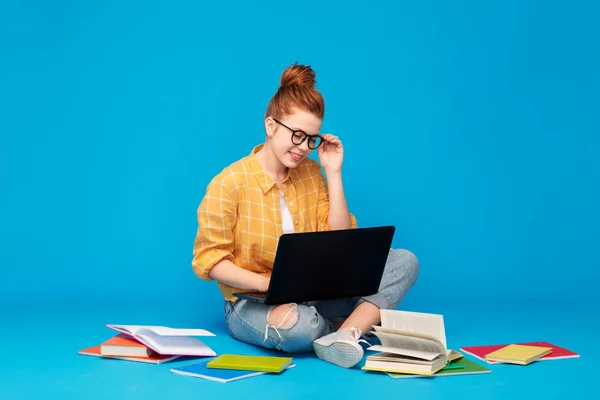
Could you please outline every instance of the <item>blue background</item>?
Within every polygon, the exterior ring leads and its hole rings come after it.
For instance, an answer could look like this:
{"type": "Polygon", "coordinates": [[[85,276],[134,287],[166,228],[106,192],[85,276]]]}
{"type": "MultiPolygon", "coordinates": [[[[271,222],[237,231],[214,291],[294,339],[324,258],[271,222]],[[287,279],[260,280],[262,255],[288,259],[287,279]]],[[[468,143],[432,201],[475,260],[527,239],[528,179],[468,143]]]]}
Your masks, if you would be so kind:
{"type": "MultiPolygon", "coordinates": [[[[156,307],[155,319],[141,323],[163,324],[158,308],[175,306],[180,319],[168,320],[172,324],[191,324],[193,315],[216,330],[221,329],[221,300],[215,285],[199,281],[192,273],[191,260],[197,208],[209,180],[225,166],[246,155],[264,139],[263,115],[284,68],[296,61],[313,66],[327,107],[323,130],[340,135],[346,150],[344,172],[347,200],[361,227],[392,223],[398,227],[394,245],[412,250],[421,260],[421,275],[405,306],[416,311],[441,312],[443,302],[511,304],[522,313],[539,306],[581,310],[598,303],[600,216],[600,94],[599,6],[597,2],[499,1],[431,1],[415,2],[298,2],[223,3],[132,1],[77,2],[63,1],[4,2],[0,7],[0,295],[20,323],[40,318],[43,324],[63,323],[60,329],[83,329],[76,321],[82,313],[99,315],[97,323],[129,323],[144,309],[156,307]],[[108,305],[141,304],[118,322],[108,305]]],[[[108,332],[91,334],[93,327],[73,347],[104,339],[108,332]]],[[[566,338],[583,340],[580,332],[560,324],[566,338]]],[[[506,339],[489,334],[465,345],[506,339]]],[[[548,338],[532,327],[530,341],[548,338]]]]}

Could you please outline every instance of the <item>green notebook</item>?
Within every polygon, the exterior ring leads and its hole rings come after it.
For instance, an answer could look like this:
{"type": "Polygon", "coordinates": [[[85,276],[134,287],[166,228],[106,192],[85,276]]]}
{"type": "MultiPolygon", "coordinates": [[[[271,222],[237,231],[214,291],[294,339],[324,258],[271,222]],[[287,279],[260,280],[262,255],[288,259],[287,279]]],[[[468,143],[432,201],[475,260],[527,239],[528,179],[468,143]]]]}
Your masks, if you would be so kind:
{"type": "Polygon", "coordinates": [[[445,368],[430,376],[409,374],[389,373],[387,374],[394,378],[433,378],[437,376],[450,376],[474,374],[490,373],[491,370],[475,362],[463,357],[452,362],[445,368]]]}
{"type": "Polygon", "coordinates": [[[209,368],[222,369],[266,372],[279,373],[286,369],[292,363],[293,359],[286,357],[262,356],[255,356],[231,354],[224,354],[212,360],[205,365],[209,368]]]}

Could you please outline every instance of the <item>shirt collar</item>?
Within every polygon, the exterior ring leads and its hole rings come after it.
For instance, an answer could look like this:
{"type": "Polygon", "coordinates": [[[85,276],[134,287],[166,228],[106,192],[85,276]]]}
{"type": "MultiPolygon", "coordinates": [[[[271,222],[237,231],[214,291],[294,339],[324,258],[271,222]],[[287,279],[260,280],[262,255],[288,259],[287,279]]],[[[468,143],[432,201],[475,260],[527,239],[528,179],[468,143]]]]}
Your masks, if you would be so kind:
{"type": "MultiPolygon", "coordinates": [[[[269,192],[276,184],[276,183],[264,170],[262,166],[259,162],[256,157],[256,153],[264,147],[264,143],[259,145],[255,146],[250,154],[249,159],[250,166],[258,183],[265,194],[269,192]]],[[[293,183],[297,180],[297,171],[294,169],[288,169],[288,175],[284,181],[284,184],[288,179],[293,183]]]]}

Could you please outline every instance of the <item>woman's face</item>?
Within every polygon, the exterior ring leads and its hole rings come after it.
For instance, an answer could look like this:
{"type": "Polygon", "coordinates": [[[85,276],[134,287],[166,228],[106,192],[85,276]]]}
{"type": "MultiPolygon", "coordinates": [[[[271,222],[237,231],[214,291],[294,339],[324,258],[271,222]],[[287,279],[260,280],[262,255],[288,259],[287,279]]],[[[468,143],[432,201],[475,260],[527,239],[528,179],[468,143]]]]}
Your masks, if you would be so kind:
{"type": "Polygon", "coordinates": [[[280,118],[274,119],[270,117],[266,119],[265,124],[267,135],[270,139],[270,146],[274,154],[283,165],[288,168],[294,168],[300,164],[305,158],[309,156],[313,149],[309,148],[309,140],[312,145],[316,145],[320,139],[315,137],[318,136],[321,128],[322,120],[310,113],[299,110],[294,110],[291,115],[286,115],[280,118]],[[305,135],[310,135],[300,144],[295,144],[300,142],[305,135]],[[290,129],[303,131],[294,133],[290,129]],[[313,139],[309,136],[315,136],[313,139]]]}

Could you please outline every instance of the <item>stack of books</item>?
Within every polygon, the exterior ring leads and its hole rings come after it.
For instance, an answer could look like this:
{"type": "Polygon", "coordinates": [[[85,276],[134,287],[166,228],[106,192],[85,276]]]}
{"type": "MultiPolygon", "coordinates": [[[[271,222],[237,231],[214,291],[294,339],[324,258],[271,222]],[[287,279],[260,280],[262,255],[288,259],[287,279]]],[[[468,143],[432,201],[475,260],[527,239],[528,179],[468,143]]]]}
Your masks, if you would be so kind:
{"type": "Polygon", "coordinates": [[[203,329],[177,329],[160,326],[116,325],[107,325],[107,327],[118,333],[100,344],[78,351],[80,355],[92,356],[130,361],[158,364],[174,360],[182,356],[194,356],[207,357],[216,356],[216,353],[205,344],[193,336],[213,336],[215,335],[203,329]]]}
{"type": "MultiPolygon", "coordinates": [[[[443,315],[391,310],[381,310],[381,325],[373,327],[373,334],[380,339],[381,345],[370,346],[368,350],[378,352],[367,357],[363,370],[383,372],[394,378],[431,377],[490,373],[491,369],[477,362],[464,358],[462,353],[447,348],[443,315]]],[[[528,342],[496,345],[461,347],[461,351],[489,364],[505,363],[510,364],[528,365],[536,361],[550,360],[580,357],[577,353],[547,342],[528,342]]]]}
{"type": "Polygon", "coordinates": [[[438,374],[449,375],[490,372],[488,369],[468,360],[463,360],[463,355],[456,351],[447,349],[443,315],[381,309],[380,313],[381,319],[381,326],[374,326],[373,334],[380,339],[381,345],[372,346],[367,349],[378,353],[368,356],[362,370],[384,372],[394,377],[404,377],[412,375],[423,376],[432,376],[438,374]]]}
{"type": "Polygon", "coordinates": [[[462,347],[461,350],[465,353],[490,364],[504,363],[524,365],[527,365],[535,361],[539,361],[554,360],[572,358],[577,358],[581,355],[577,353],[559,346],[546,342],[527,342],[525,343],[519,343],[492,345],[462,347]]]}

